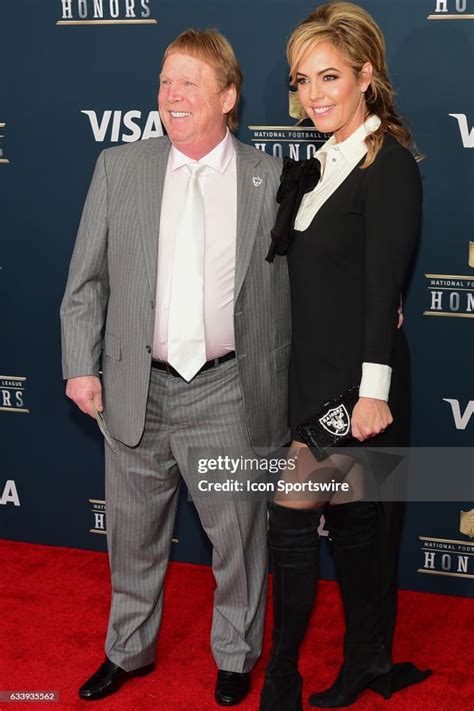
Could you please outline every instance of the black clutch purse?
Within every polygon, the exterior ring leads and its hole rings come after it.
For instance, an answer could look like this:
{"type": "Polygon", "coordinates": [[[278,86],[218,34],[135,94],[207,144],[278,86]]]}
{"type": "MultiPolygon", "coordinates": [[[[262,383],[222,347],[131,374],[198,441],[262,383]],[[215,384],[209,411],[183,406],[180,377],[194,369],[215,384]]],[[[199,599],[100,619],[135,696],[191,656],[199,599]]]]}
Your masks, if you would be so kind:
{"type": "Polygon", "coordinates": [[[297,432],[304,443],[311,447],[313,454],[318,461],[323,461],[328,455],[324,448],[329,447],[335,447],[346,441],[352,437],[351,426],[351,417],[353,409],[359,398],[359,386],[353,386],[337,397],[324,403],[322,407],[317,413],[310,416],[296,427],[297,432]]]}

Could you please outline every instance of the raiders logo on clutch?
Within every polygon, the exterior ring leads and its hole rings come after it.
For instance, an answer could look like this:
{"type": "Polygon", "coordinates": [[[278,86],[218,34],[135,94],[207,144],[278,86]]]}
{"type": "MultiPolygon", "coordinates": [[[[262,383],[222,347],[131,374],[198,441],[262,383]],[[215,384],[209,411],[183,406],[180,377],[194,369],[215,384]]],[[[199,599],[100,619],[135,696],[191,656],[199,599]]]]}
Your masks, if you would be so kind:
{"type": "Polygon", "coordinates": [[[324,416],[319,419],[320,424],[331,434],[333,435],[342,437],[347,435],[349,431],[351,421],[347,410],[344,404],[342,404],[337,407],[330,409],[324,416]]]}

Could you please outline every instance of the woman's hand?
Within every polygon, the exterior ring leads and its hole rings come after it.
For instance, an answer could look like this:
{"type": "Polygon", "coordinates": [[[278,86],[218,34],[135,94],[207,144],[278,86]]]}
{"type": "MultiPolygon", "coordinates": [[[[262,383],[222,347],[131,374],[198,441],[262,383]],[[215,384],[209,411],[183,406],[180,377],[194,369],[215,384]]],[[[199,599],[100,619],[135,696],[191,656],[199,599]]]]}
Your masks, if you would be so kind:
{"type": "Polygon", "coordinates": [[[353,437],[359,441],[362,442],[383,432],[394,421],[389,406],[385,401],[373,398],[361,397],[358,401],[353,410],[351,424],[353,437]]]}

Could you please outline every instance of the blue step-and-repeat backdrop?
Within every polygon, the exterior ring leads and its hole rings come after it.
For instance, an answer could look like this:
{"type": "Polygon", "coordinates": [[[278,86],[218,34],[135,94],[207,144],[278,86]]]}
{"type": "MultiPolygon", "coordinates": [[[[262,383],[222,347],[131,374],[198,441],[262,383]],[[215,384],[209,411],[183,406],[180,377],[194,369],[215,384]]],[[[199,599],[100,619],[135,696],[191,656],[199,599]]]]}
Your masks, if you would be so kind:
{"type": "MultiPolygon", "coordinates": [[[[165,0],[2,0],[0,11],[0,296],[0,538],[104,550],[106,524],[103,479],[103,442],[93,421],[77,411],[65,397],[60,365],[59,307],[82,206],[97,155],[105,147],[162,135],[156,104],[161,55],[169,42],[186,27],[217,27],[231,40],[245,75],[239,138],[274,156],[311,157],[319,143],[290,115],[285,43],[293,27],[315,7],[310,0],[165,0]]],[[[472,447],[474,424],[473,340],[474,294],[473,192],[474,106],[472,89],[474,0],[361,0],[361,5],[373,14],[385,33],[391,77],[397,90],[399,108],[411,124],[419,150],[427,157],[420,165],[425,189],[423,236],[404,309],[413,362],[413,442],[414,446],[472,447]]],[[[405,588],[468,596],[474,593],[474,494],[470,501],[412,502],[408,507],[403,539],[400,584],[405,588]]],[[[176,526],[173,559],[208,564],[211,552],[193,506],[183,490],[176,526]]],[[[332,578],[333,568],[328,546],[323,546],[323,575],[332,578]]]]}

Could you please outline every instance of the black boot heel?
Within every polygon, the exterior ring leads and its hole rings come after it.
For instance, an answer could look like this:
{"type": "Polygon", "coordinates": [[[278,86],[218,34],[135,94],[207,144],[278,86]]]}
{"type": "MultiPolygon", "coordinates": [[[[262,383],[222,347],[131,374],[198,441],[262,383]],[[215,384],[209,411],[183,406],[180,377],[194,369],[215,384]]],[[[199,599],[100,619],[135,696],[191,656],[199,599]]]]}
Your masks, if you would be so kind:
{"type": "Polygon", "coordinates": [[[362,656],[356,660],[354,656],[347,654],[337,678],[332,686],[328,689],[311,695],[309,699],[309,705],[318,708],[337,708],[349,706],[355,702],[363,691],[376,679],[383,679],[380,684],[381,688],[388,691],[390,683],[388,676],[391,668],[390,656],[382,649],[378,656],[371,660],[362,656]]]}
{"type": "Polygon", "coordinates": [[[389,700],[392,696],[392,686],[391,669],[390,671],[377,677],[370,682],[366,687],[376,692],[386,700],[389,700]]]}
{"type": "Polygon", "coordinates": [[[390,699],[393,694],[407,687],[423,681],[432,675],[432,670],[428,669],[423,671],[410,662],[399,663],[394,664],[389,672],[373,680],[367,687],[377,693],[386,699],[390,699]]]}

